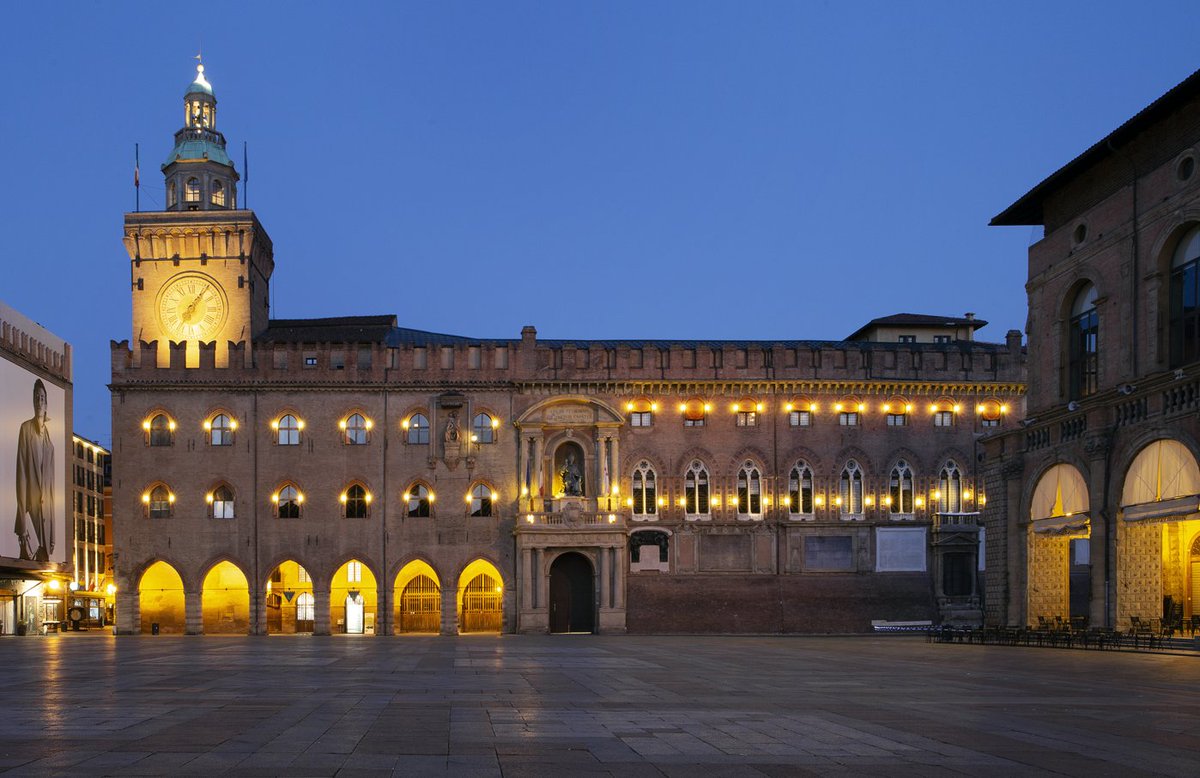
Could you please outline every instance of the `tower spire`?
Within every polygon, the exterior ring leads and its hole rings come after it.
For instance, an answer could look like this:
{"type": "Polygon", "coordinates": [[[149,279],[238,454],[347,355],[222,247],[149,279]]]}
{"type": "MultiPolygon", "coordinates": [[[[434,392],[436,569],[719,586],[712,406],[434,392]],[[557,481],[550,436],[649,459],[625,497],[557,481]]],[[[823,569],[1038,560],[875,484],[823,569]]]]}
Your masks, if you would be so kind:
{"type": "Polygon", "coordinates": [[[216,128],[216,110],[217,102],[213,88],[205,75],[202,53],[198,53],[195,78],[186,90],[184,97],[185,109],[184,126],[175,133],[175,144],[172,152],[162,167],[166,182],[168,211],[201,210],[223,210],[236,207],[236,187],[239,177],[226,150],[226,139],[216,128]]]}

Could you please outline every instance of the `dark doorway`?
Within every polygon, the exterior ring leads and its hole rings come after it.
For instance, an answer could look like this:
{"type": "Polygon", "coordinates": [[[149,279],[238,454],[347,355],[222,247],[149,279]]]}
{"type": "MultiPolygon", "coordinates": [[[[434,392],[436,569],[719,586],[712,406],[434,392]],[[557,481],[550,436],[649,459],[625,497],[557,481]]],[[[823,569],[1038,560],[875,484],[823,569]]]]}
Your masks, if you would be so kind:
{"type": "Polygon", "coordinates": [[[572,552],[559,555],[550,566],[550,632],[555,633],[593,633],[595,628],[594,587],[592,565],[582,554],[572,552]]]}

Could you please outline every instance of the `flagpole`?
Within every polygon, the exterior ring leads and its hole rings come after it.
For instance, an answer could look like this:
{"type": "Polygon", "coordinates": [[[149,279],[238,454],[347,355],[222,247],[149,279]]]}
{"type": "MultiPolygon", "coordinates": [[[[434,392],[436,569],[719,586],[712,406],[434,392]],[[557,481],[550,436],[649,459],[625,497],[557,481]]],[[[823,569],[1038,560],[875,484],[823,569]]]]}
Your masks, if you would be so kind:
{"type": "Polygon", "coordinates": [[[135,212],[140,212],[140,171],[139,144],[135,142],[135,175],[134,179],[135,183],[135,212]]]}
{"type": "Polygon", "coordinates": [[[249,180],[248,169],[247,143],[244,139],[243,146],[243,208],[248,210],[248,178],[249,180]]]}

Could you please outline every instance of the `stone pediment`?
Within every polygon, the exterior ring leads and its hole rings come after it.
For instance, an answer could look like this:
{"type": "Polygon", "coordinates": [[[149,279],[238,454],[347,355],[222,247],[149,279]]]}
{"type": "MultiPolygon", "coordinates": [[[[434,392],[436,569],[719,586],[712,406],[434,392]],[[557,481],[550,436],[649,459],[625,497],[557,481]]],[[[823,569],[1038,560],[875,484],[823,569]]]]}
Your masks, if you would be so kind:
{"type": "Polygon", "coordinates": [[[515,422],[518,427],[585,426],[594,424],[613,425],[622,424],[624,420],[620,413],[606,404],[583,396],[557,397],[541,402],[524,412],[515,422]]]}

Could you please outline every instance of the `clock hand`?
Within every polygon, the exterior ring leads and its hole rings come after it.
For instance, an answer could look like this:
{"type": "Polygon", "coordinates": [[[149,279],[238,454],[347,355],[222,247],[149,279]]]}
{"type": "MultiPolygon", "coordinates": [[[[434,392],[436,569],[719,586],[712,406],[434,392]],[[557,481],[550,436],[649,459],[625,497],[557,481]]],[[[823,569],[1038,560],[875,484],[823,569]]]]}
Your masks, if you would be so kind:
{"type": "Polygon", "coordinates": [[[190,322],[192,315],[208,288],[207,284],[185,310],[183,318],[190,322]]]}

